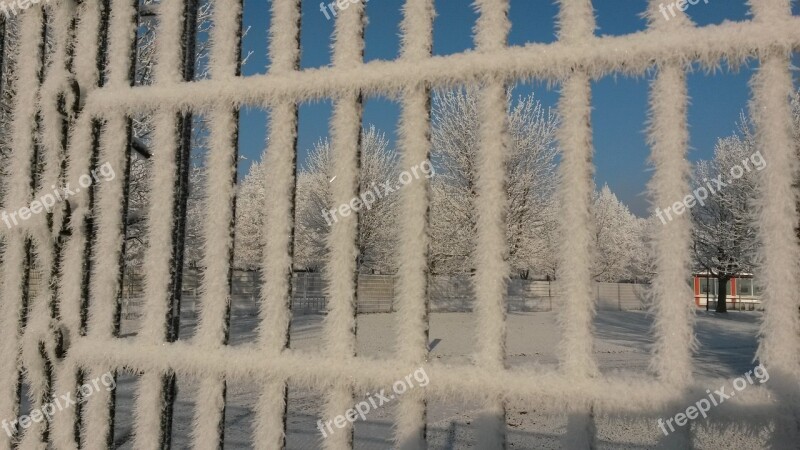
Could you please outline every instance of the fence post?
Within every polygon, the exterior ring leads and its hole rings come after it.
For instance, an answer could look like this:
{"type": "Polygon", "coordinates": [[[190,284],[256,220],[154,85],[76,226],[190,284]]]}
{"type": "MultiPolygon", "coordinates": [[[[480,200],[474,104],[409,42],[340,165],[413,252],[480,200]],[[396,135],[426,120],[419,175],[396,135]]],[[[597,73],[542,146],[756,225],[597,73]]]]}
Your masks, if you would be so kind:
{"type": "Polygon", "coordinates": [[[621,284],[619,283],[617,283],[618,291],[618,307],[619,311],[622,311],[621,306],[621,284]]]}

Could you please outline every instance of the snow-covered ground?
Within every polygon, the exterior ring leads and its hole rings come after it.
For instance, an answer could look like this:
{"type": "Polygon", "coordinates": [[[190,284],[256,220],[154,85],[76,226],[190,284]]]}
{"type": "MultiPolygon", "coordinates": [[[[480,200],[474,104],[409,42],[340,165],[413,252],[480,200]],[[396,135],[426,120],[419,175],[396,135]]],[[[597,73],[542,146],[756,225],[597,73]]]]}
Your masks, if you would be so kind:
{"type": "MultiPolygon", "coordinates": [[[[759,312],[732,312],[725,316],[698,311],[696,331],[700,346],[695,358],[696,379],[727,377],[731,378],[741,375],[754,367],[759,312]]],[[[641,311],[600,311],[595,320],[595,356],[603,373],[619,370],[645,372],[648,366],[652,317],[641,311]]],[[[534,364],[555,367],[559,332],[555,312],[508,314],[507,360],[510,367],[534,364]]],[[[566,417],[561,411],[545,411],[534,404],[524,409],[513,407],[507,413],[509,448],[560,448],[560,440],[566,428],[566,417]]],[[[471,313],[433,313],[430,318],[431,357],[446,363],[468,364],[475,345],[475,315],[471,313]]],[[[473,448],[475,440],[475,405],[430,401],[428,416],[428,440],[431,449],[473,448]]],[[[661,434],[653,417],[643,418],[597,417],[598,447],[607,449],[650,448],[658,444],[661,434]]],[[[321,437],[316,425],[321,393],[290,388],[287,444],[290,449],[318,449],[321,437]]],[[[257,396],[257,386],[229,384],[225,437],[227,448],[249,448],[253,401],[257,396]]],[[[358,355],[392,359],[396,331],[394,314],[365,314],[358,317],[358,355]]],[[[694,426],[696,448],[763,448],[766,444],[766,430],[761,433],[710,423],[708,427],[694,426]]],[[[391,403],[369,413],[366,422],[356,421],[355,449],[382,449],[391,447],[393,407],[391,403]]],[[[189,380],[180,380],[174,434],[174,448],[188,448],[193,410],[193,383],[189,380]]],[[[322,349],[321,328],[323,315],[304,315],[293,318],[291,348],[312,352],[322,349]]],[[[124,375],[119,381],[116,441],[121,448],[131,448],[131,411],[135,377],[124,375]]],[[[238,304],[232,318],[231,346],[253,341],[257,320],[251,309],[238,304]]],[[[195,324],[194,315],[188,310],[183,317],[181,339],[190,338],[195,324]]],[[[126,320],[123,324],[123,335],[130,335],[136,324],[126,320]]]]}

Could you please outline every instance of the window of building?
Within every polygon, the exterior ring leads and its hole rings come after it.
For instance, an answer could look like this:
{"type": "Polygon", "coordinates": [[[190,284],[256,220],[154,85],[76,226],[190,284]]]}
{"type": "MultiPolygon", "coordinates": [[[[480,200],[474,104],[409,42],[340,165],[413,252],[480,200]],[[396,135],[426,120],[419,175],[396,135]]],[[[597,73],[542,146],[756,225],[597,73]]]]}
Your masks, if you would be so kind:
{"type": "Polygon", "coordinates": [[[739,296],[748,296],[748,297],[753,295],[753,280],[750,278],[742,278],[737,280],[737,290],[739,296]]]}

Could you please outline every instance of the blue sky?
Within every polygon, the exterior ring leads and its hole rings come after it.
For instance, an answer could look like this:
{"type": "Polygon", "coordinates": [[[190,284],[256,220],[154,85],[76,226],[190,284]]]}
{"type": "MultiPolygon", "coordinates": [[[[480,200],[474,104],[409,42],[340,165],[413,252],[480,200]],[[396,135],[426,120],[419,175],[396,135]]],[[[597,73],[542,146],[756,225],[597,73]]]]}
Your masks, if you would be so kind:
{"type": "MultiPolygon", "coordinates": [[[[646,119],[649,79],[610,76],[593,82],[593,120],[596,170],[595,180],[599,187],[606,183],[633,212],[642,216],[647,215],[648,201],[643,192],[651,174],[647,165],[648,149],[643,131],[646,119]]],[[[689,116],[691,139],[690,160],[710,158],[716,139],[733,133],[740,113],[747,105],[749,95],[748,82],[757,66],[753,64],[737,73],[719,72],[711,75],[701,71],[691,73],[688,78],[691,101],[689,116]]],[[[477,16],[469,0],[436,0],[437,17],[434,26],[434,55],[452,54],[473,48],[472,30],[477,16]]],[[[403,0],[369,0],[367,4],[368,24],[365,33],[365,60],[392,60],[399,55],[399,27],[403,0]]],[[[510,17],[512,24],[509,45],[554,42],[557,7],[552,0],[511,0],[510,17]]],[[[330,62],[330,39],[334,24],[320,10],[319,1],[307,0],[303,2],[301,46],[301,68],[327,66],[330,62]]],[[[244,21],[249,30],[243,42],[244,53],[253,52],[243,69],[244,76],[265,73],[269,63],[267,52],[267,32],[269,25],[269,1],[245,0],[244,21]]],[[[647,0],[594,0],[599,35],[621,35],[643,30],[646,24],[640,17],[647,4],[647,0]]],[[[314,142],[327,136],[331,107],[330,100],[300,105],[298,160],[301,164],[314,142]]],[[[240,175],[244,174],[252,162],[259,159],[264,149],[267,115],[261,109],[244,109],[241,115],[240,152],[246,159],[241,164],[240,175]]],[[[712,0],[707,4],[701,2],[686,11],[698,25],[716,24],[728,20],[745,20],[749,17],[745,0],[712,0]]],[[[367,98],[365,102],[364,123],[373,124],[394,140],[399,112],[398,104],[384,98],[367,98]]],[[[525,94],[532,92],[546,106],[554,108],[558,100],[558,85],[551,90],[541,83],[515,87],[515,93],[525,94]]],[[[795,1],[795,14],[800,14],[800,8],[795,1]]]]}

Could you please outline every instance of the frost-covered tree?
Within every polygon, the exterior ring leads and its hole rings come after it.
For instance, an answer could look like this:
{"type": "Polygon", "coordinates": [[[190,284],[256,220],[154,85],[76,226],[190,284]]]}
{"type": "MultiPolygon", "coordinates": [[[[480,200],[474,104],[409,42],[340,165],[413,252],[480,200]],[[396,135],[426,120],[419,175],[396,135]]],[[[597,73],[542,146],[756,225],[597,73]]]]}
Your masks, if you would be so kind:
{"type": "MultiPolygon", "coordinates": [[[[476,239],[476,212],[474,206],[477,195],[475,190],[479,132],[480,127],[476,91],[456,89],[434,92],[432,111],[432,157],[438,173],[432,182],[431,259],[434,273],[453,273],[471,271],[476,267],[471,258],[476,239]]],[[[557,180],[555,170],[557,119],[531,95],[512,99],[509,94],[507,111],[510,142],[507,170],[508,211],[506,236],[510,266],[524,277],[530,270],[545,272],[553,268],[546,262],[548,255],[548,232],[555,220],[553,195],[557,180]]]]}
{"type": "Polygon", "coordinates": [[[595,193],[592,205],[592,212],[594,220],[593,246],[594,250],[593,265],[593,277],[596,281],[615,282],[637,278],[642,272],[640,255],[645,252],[644,239],[645,221],[637,217],[620,201],[606,184],[601,190],[595,193]]]}
{"type": "Polygon", "coordinates": [[[548,218],[545,222],[541,236],[543,243],[541,255],[538,259],[535,267],[541,274],[549,280],[557,280],[559,273],[559,238],[560,228],[558,220],[559,209],[554,200],[553,204],[545,212],[548,218]]]}
{"type": "Polygon", "coordinates": [[[261,263],[262,241],[262,234],[264,230],[264,209],[269,202],[265,185],[266,173],[264,163],[257,161],[251,165],[247,174],[238,187],[237,194],[235,250],[234,249],[235,267],[253,270],[258,268],[261,263]]]}
{"type": "MultiPolygon", "coordinates": [[[[336,181],[333,169],[331,147],[327,140],[321,140],[314,145],[297,177],[295,224],[295,264],[297,269],[321,270],[327,254],[326,238],[334,219],[329,212],[340,205],[334,205],[331,187],[336,181]]],[[[362,208],[359,213],[358,245],[359,249],[358,268],[360,272],[393,272],[396,265],[394,258],[396,242],[396,213],[399,196],[395,193],[377,198],[370,208],[362,208]]],[[[255,268],[259,266],[261,257],[264,209],[269,208],[271,198],[264,187],[265,177],[263,163],[254,163],[238,191],[236,253],[237,266],[255,268]]],[[[399,174],[396,154],[389,146],[388,138],[382,133],[371,126],[362,132],[362,156],[359,182],[362,192],[378,189],[381,184],[387,181],[396,184],[399,174]]]]}
{"type": "Polygon", "coordinates": [[[195,163],[190,169],[189,178],[189,194],[187,200],[187,216],[185,234],[186,246],[185,244],[184,265],[187,267],[198,268],[203,257],[202,250],[204,246],[203,233],[203,224],[206,212],[206,199],[207,195],[205,190],[206,174],[205,167],[195,163]]]}
{"type": "MultiPolygon", "coordinates": [[[[323,213],[340,206],[333,204],[331,185],[336,182],[333,171],[331,147],[327,139],[317,143],[306,161],[298,187],[305,191],[299,194],[297,222],[299,230],[296,243],[300,255],[308,255],[309,259],[303,262],[304,267],[318,268],[326,253],[325,239],[330,228],[329,220],[323,213]]],[[[369,209],[362,208],[359,216],[358,239],[359,256],[357,265],[360,272],[392,272],[396,266],[394,259],[396,244],[396,218],[399,195],[395,193],[380,197],[369,209]]],[[[361,165],[359,175],[360,192],[378,189],[382,183],[389,181],[393,184],[397,184],[399,169],[396,154],[383,133],[371,126],[362,132],[361,165]]]]}
{"type": "Polygon", "coordinates": [[[632,265],[634,269],[633,280],[636,281],[649,282],[656,274],[657,270],[656,266],[657,256],[652,240],[656,233],[657,227],[663,226],[662,222],[653,215],[648,217],[639,219],[640,241],[642,246],[641,250],[634,253],[632,265]]]}
{"type": "Polygon", "coordinates": [[[692,208],[694,251],[697,265],[711,274],[718,281],[718,293],[717,312],[726,312],[727,282],[741,273],[751,272],[754,268],[757,240],[753,202],[757,193],[757,172],[765,167],[767,162],[756,148],[754,135],[743,116],[738,134],[718,140],[713,160],[697,162],[693,182],[698,189],[704,188],[709,191],[708,197],[692,208]],[[721,180],[725,185],[721,187],[713,180],[721,180]]]}
{"type": "Polygon", "coordinates": [[[324,258],[327,253],[325,246],[325,242],[327,222],[321,221],[322,215],[321,209],[328,205],[328,192],[318,192],[319,186],[331,179],[324,172],[318,173],[313,173],[306,171],[300,171],[297,176],[297,183],[296,202],[297,206],[295,234],[295,259],[297,267],[304,270],[321,271],[324,267],[324,258]],[[320,201],[321,196],[326,202],[320,201]]]}
{"type": "Polygon", "coordinates": [[[150,164],[146,158],[134,152],[131,156],[129,179],[129,200],[126,235],[126,253],[125,264],[129,267],[138,267],[143,263],[146,229],[146,208],[149,196],[147,188],[147,182],[150,164]]]}

